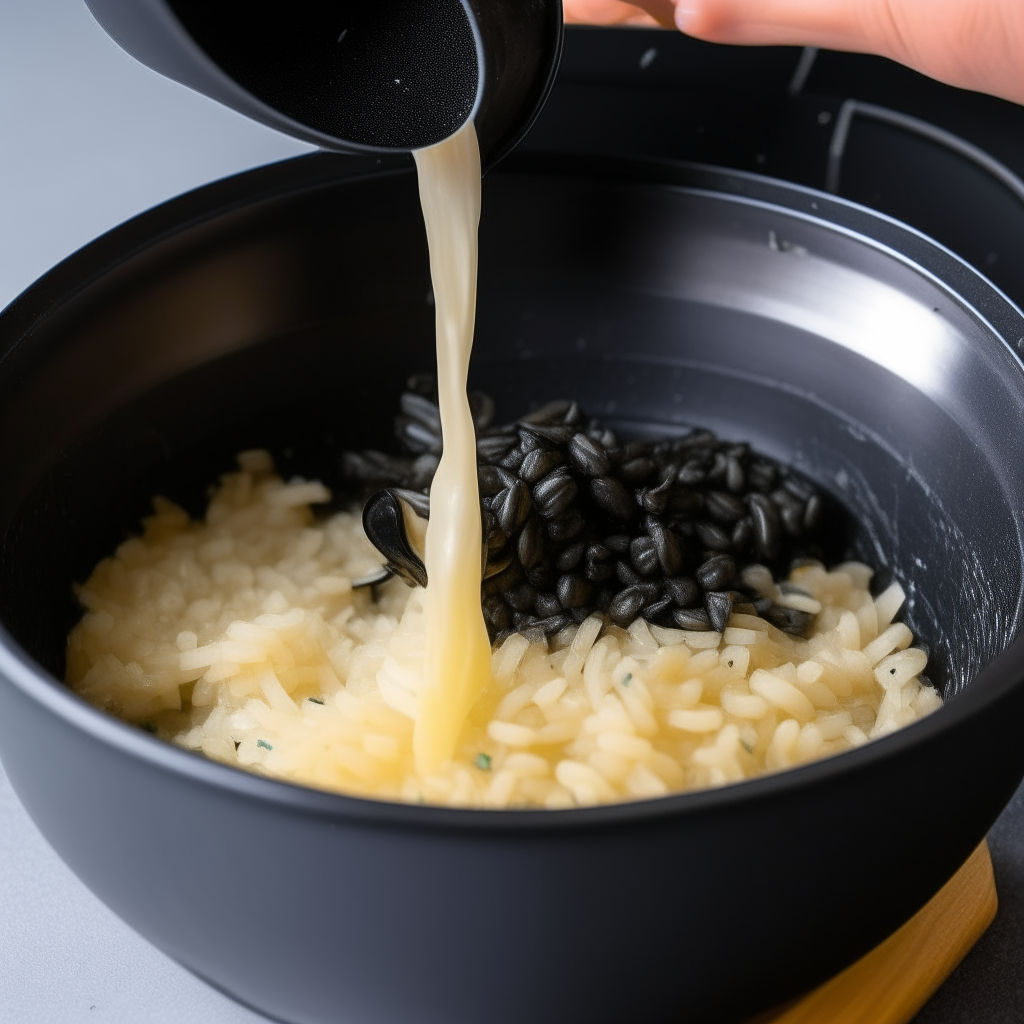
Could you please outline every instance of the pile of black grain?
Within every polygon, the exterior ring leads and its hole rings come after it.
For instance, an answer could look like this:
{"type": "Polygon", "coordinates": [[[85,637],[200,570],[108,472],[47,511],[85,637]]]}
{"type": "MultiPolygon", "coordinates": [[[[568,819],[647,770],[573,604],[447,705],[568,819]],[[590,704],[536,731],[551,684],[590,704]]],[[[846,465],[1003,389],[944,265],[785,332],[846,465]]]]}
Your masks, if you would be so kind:
{"type": "MultiPolygon", "coordinates": [[[[509,425],[493,426],[494,404],[477,392],[470,397],[477,429],[483,532],[488,551],[482,603],[492,640],[513,631],[541,632],[549,636],[599,610],[620,626],[642,616],[652,623],[692,630],[723,630],[732,610],[760,614],[788,633],[803,635],[812,617],[773,602],[752,566],[767,566],[778,579],[797,557],[820,556],[823,500],[811,483],[778,462],[701,429],[663,440],[623,442],[569,400],[553,402],[509,425]]],[[[371,451],[343,455],[343,474],[365,494],[384,486],[427,493],[441,450],[440,424],[433,377],[413,376],[401,400],[395,431],[408,458],[371,451]]]]}

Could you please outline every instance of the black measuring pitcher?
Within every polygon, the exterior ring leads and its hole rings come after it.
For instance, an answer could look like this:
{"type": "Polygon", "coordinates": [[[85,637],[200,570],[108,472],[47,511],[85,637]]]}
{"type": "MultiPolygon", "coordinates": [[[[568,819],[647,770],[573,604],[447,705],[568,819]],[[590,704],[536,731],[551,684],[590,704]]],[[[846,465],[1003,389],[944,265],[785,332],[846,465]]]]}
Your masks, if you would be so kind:
{"type": "Polygon", "coordinates": [[[562,0],[185,0],[85,0],[94,17],[125,50],[151,68],[269,126],[328,150],[362,153],[406,151],[433,145],[450,136],[471,118],[476,122],[484,167],[493,165],[522,139],[541,110],[553,83],[562,52],[562,0]]]}

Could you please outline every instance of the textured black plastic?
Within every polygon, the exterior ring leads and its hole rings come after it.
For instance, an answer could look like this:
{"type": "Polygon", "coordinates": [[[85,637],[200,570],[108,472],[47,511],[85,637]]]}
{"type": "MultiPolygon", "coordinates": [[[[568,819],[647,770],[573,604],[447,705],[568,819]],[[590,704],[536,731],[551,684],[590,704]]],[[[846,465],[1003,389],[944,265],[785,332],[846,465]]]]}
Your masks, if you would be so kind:
{"type": "Polygon", "coordinates": [[[171,10],[208,57],[249,92],[286,116],[331,137],[389,149],[425,147],[457,131],[475,109],[482,70],[472,24],[461,0],[425,3],[420,0],[392,0],[370,4],[354,1],[338,3],[210,3],[205,0],[168,0],[171,10]]]}
{"type": "Polygon", "coordinates": [[[475,115],[485,168],[493,164],[520,140],[539,112],[552,86],[562,51],[561,0],[377,0],[373,4],[351,0],[289,0],[287,4],[245,0],[135,0],[85,0],[93,14],[117,42],[143,63],[260,121],[325,148],[359,152],[390,152],[416,149],[441,142],[475,115]]]}
{"type": "Polygon", "coordinates": [[[287,471],[318,475],[337,486],[339,450],[384,442],[404,376],[432,365],[432,307],[414,177],[400,165],[318,155],[242,175],[175,200],[102,237],[47,275],[0,316],[0,752],[11,782],[45,836],[92,890],[158,947],[233,996],[285,1022],[622,1024],[733,1021],[810,987],[874,945],[938,890],[981,839],[1024,775],[1024,651],[1019,640],[1024,474],[1014,451],[1024,426],[1021,313],[970,268],[917,233],[840,200],[751,176],[664,164],[520,160],[488,180],[482,236],[481,299],[473,382],[495,394],[501,416],[556,396],[572,395],[623,433],[679,430],[697,422],[792,461],[850,508],[863,527],[850,542],[908,588],[910,622],[927,646],[949,703],[926,721],[838,758],[735,786],[646,802],[565,812],[484,812],[376,803],[275,783],[173,748],[86,705],[61,685],[64,634],[76,614],[69,587],[134,527],[156,491],[201,511],[207,486],[241,448],[269,446],[287,471]],[[893,318],[924,311],[922,358],[899,364],[865,334],[847,338],[830,313],[857,310],[862,295],[893,318]]]}

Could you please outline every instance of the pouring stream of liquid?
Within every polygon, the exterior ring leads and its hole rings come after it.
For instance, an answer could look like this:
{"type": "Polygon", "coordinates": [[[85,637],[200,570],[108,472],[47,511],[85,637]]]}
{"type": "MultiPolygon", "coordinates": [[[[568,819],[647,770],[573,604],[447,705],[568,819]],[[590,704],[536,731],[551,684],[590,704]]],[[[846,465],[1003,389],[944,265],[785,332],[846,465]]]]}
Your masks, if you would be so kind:
{"type": "Polygon", "coordinates": [[[423,684],[413,742],[416,769],[422,778],[438,770],[453,754],[466,717],[490,677],[490,646],[481,608],[481,560],[482,540],[475,431],[467,396],[467,378],[475,324],[481,181],[479,146],[472,121],[439,145],[415,152],[420,196],[426,228],[436,313],[437,372],[443,451],[431,488],[425,557],[428,580],[425,601],[426,642],[423,684]]]}

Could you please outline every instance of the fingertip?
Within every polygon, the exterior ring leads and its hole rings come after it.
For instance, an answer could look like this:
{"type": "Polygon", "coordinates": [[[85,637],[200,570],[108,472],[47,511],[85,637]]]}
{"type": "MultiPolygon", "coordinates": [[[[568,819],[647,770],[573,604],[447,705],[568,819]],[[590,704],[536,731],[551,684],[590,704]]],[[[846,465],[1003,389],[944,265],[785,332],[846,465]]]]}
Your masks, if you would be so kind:
{"type": "Polygon", "coordinates": [[[675,9],[675,22],[678,29],[684,33],[690,34],[699,14],[691,0],[683,0],[683,2],[678,4],[675,9]]]}
{"type": "Polygon", "coordinates": [[[704,39],[709,39],[721,33],[721,18],[715,18],[714,3],[708,3],[703,0],[678,0],[675,10],[675,22],[678,29],[685,34],[704,39]]]}

